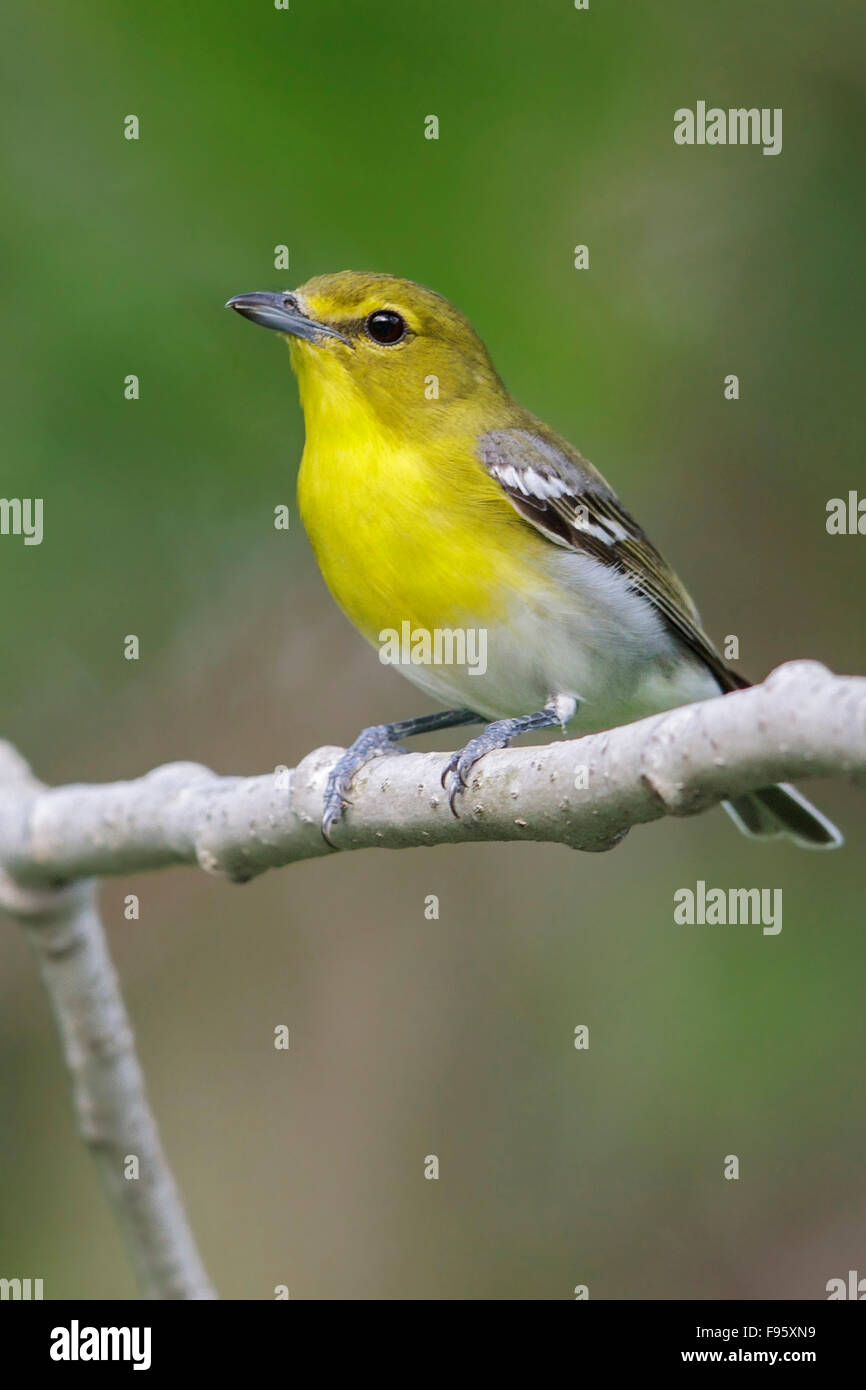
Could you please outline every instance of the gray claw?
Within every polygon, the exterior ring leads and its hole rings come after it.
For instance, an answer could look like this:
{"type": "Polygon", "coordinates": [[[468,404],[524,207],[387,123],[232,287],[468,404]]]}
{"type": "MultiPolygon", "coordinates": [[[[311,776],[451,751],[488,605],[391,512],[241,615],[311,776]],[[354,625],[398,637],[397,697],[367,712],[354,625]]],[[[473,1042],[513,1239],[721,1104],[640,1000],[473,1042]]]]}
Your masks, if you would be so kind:
{"type": "Polygon", "coordinates": [[[357,772],[370,761],[382,756],[402,754],[406,751],[391,742],[375,738],[379,730],[374,728],[363,733],[352,747],[347,750],[330,772],[325,790],[321,831],[324,839],[333,848],[338,848],[331,837],[331,831],[341,821],[344,811],[352,803],[347,794],[357,772]]]}

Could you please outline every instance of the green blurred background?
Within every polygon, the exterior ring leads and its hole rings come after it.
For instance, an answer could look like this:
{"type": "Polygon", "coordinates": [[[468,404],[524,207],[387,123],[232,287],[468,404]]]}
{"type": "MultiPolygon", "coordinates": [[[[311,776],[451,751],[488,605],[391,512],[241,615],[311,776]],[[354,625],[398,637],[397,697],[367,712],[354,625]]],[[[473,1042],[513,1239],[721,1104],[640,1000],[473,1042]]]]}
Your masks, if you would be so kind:
{"type": "MultiPolygon", "coordinates": [[[[256,774],[384,719],[422,712],[425,699],[379,663],[329,601],[296,517],[293,487],[304,431],[284,347],[222,309],[227,296],[345,268],[388,270],[436,287],[474,320],[511,390],[598,463],[689,585],[714,636],[739,635],[742,669],[758,678],[787,657],[812,656],[843,672],[863,671],[864,538],[826,535],[825,502],[864,483],[859,414],[864,370],[862,244],[863,12],[856,2],[592,3],[583,13],[566,0],[292,0],[288,13],[260,3],[46,3],[5,13],[1,46],[4,167],[3,495],[45,498],[45,543],[0,538],[3,603],[2,727],[48,783],[126,779],[173,758],[200,760],[222,773],[256,774]],[[696,103],[784,108],[784,152],[674,146],[673,110],[696,103]],[[293,504],[291,532],[272,529],[277,503],[293,504]],[[125,634],[141,637],[141,661],[123,660],[125,634]],[[589,244],[591,269],[573,270],[574,244],[589,244]],[[728,372],[741,377],[740,402],[722,399],[728,372]],[[140,375],[141,400],[123,400],[126,374],[140,375]],[[277,244],[290,246],[291,271],[273,270],[277,244]],[[439,142],[423,139],[425,115],[439,115],[439,142]],[[142,122],[137,144],[122,138],[128,113],[142,122]]],[[[579,1282],[596,1298],[822,1297],[827,1279],[866,1267],[864,806],[842,781],[814,788],[849,837],[843,852],[823,857],[743,841],[720,813],[638,829],[610,856],[528,845],[353,854],[285,869],[238,889],[188,869],[106,882],[101,899],[162,1132],[211,1273],[225,1297],[360,1299],[569,1298],[579,1282]],[[696,883],[784,888],[784,931],[674,926],[673,892],[696,883]],[[292,1051],[273,1051],[275,1024],[290,1025],[292,1051]],[[124,921],[123,897],[141,895],[141,921],[124,921]],[[425,1154],[440,1156],[440,1181],[423,1180],[425,1154]],[[577,1023],[590,1025],[590,1051],[572,1048],[577,1023]],[[740,1182],[721,1176],[729,1153],[740,1156],[740,1182]],[[424,897],[436,893],[441,919],[425,920],[424,897]]],[[[1,935],[0,1276],[43,1277],[46,1297],[135,1297],[128,1261],[75,1130],[52,1022],[23,939],[7,921],[1,935]]]]}

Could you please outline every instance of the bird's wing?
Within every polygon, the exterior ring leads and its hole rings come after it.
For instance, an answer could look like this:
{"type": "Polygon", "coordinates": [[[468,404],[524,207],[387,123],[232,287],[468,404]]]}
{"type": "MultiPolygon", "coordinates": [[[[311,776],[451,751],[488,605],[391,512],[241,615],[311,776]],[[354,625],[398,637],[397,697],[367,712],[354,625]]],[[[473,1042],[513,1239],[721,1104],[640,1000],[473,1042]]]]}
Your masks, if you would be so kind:
{"type": "Polygon", "coordinates": [[[477,456],[491,477],[500,485],[517,512],[553,543],[588,555],[624,573],[635,590],[651,601],[672,631],[711,669],[725,691],[750,684],[728,668],[703,630],[696,607],[676,575],[624,508],[609,485],[592,465],[558,438],[526,429],[493,430],[480,438],[477,456]]]}

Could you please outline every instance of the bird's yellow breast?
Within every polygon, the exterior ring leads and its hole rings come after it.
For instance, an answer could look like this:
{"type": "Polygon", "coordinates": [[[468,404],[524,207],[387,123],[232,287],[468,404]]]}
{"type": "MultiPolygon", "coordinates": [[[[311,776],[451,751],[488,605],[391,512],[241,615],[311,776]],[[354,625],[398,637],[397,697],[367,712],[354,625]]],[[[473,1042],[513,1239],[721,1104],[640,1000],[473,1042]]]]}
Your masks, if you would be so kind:
{"type": "Polygon", "coordinates": [[[375,643],[383,629],[399,629],[402,621],[426,630],[495,621],[506,615],[517,591],[529,598],[545,546],[519,518],[499,488],[472,454],[473,438],[462,420],[459,435],[443,427],[440,419],[433,430],[408,429],[398,418],[389,429],[370,409],[359,392],[350,402],[343,397],[352,388],[343,375],[331,378],[318,370],[312,379],[301,378],[307,437],[299,479],[299,501],[302,518],[324,577],[335,599],[364,636],[375,643]]]}

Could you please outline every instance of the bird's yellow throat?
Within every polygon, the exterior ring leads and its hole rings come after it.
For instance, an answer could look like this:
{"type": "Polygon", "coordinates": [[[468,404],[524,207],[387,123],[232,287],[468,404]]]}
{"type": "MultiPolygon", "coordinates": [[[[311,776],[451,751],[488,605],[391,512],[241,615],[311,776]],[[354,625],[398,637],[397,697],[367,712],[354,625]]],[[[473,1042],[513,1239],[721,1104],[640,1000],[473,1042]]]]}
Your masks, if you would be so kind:
{"type": "Polygon", "coordinates": [[[304,410],[306,438],[298,485],[300,512],[324,577],[335,599],[364,636],[376,644],[382,629],[399,628],[403,621],[427,630],[448,625],[492,623],[506,616],[510,591],[531,589],[534,567],[526,562],[545,553],[474,458],[471,447],[478,426],[468,433],[463,422],[473,408],[447,413],[424,411],[423,383],[419,383],[419,413],[407,430],[404,409],[393,423],[383,418],[336,356],[293,340],[289,345],[304,410]]]}

